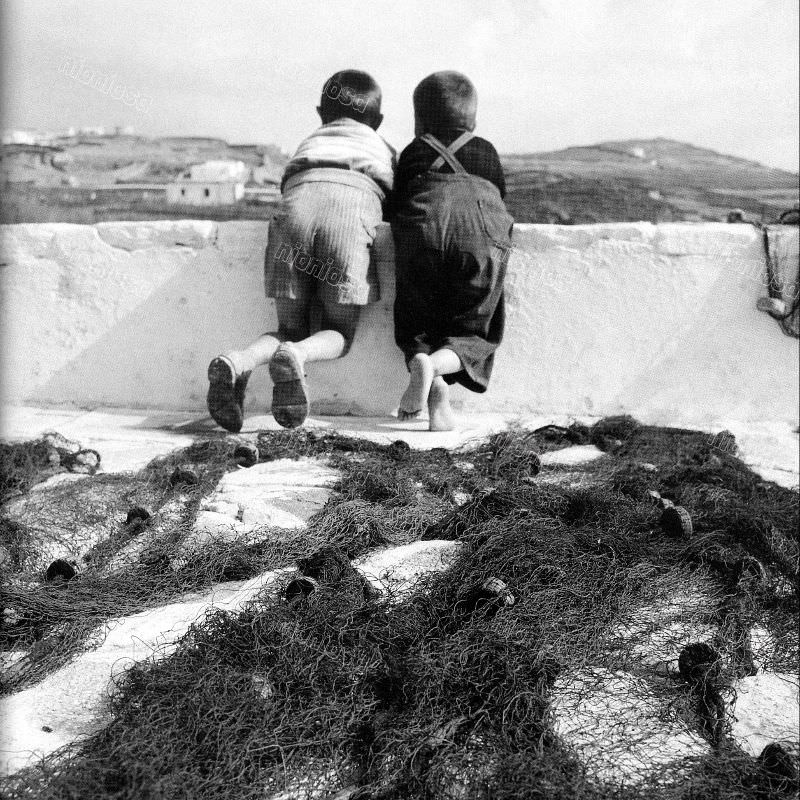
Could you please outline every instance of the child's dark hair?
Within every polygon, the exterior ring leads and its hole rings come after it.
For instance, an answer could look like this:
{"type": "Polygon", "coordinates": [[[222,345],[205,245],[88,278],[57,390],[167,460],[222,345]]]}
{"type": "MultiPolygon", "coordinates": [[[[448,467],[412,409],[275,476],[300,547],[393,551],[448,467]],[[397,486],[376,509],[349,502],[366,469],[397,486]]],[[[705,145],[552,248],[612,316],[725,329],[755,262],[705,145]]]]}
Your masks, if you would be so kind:
{"type": "Polygon", "coordinates": [[[413,95],[416,125],[419,134],[428,132],[434,134],[457,129],[473,131],[475,125],[477,94],[474,85],[465,75],[452,71],[442,71],[431,74],[418,84],[413,95]]]}
{"type": "Polygon", "coordinates": [[[319,110],[323,125],[344,117],[352,118],[377,130],[382,120],[382,116],[380,112],[382,95],[379,85],[368,73],[356,70],[343,70],[334,74],[324,85],[321,96],[319,110]]]}

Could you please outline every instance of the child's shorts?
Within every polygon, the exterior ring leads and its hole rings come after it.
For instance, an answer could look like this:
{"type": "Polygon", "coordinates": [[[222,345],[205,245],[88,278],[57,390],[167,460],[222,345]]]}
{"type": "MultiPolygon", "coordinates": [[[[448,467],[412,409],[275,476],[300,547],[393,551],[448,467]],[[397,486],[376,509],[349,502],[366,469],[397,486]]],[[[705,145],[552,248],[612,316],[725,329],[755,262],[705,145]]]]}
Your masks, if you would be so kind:
{"type": "Polygon", "coordinates": [[[380,299],[377,271],[370,257],[377,226],[382,221],[382,197],[376,185],[362,173],[335,168],[316,168],[305,171],[290,179],[284,188],[284,209],[270,222],[269,237],[265,258],[265,286],[267,297],[286,298],[309,304],[314,298],[346,305],[363,305],[380,299]]]}

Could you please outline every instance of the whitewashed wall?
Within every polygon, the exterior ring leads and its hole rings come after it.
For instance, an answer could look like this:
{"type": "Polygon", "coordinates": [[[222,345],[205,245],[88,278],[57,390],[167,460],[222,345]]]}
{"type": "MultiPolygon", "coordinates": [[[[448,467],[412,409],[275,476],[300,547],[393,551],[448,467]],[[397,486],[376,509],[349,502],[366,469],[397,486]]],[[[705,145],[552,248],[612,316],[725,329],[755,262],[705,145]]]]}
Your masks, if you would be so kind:
{"type": "MultiPolygon", "coordinates": [[[[798,414],[798,341],[785,336],[772,319],[755,308],[764,290],[764,263],[760,234],[748,225],[635,223],[582,226],[517,225],[507,285],[508,326],[490,390],[485,396],[457,390],[455,403],[464,410],[600,415],[627,411],[647,421],[704,425],[727,419],[792,421],[798,414]]],[[[7,403],[200,410],[205,406],[207,362],[221,350],[244,345],[259,333],[275,327],[274,305],[263,297],[262,261],[268,225],[251,222],[166,222],[17,225],[2,228],[2,394],[7,403]]],[[[394,410],[406,377],[392,334],[393,258],[389,228],[382,226],[376,248],[384,298],[368,310],[352,351],[343,361],[310,367],[316,412],[382,415],[394,410]]],[[[266,370],[252,379],[248,402],[251,412],[267,410],[271,393],[266,370]]],[[[797,229],[773,228],[790,250],[797,250],[797,229]]]]}

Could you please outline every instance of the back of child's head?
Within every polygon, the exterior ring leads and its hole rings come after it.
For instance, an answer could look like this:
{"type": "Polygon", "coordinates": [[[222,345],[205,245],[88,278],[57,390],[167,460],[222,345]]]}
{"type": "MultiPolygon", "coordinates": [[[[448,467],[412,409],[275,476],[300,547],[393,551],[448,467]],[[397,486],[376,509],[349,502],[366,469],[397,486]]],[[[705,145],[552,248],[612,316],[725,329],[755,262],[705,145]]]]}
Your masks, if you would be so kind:
{"type": "Polygon", "coordinates": [[[456,129],[471,131],[475,128],[477,101],[477,95],[474,85],[465,75],[454,71],[442,71],[431,74],[418,84],[414,91],[413,100],[415,115],[415,129],[417,136],[426,133],[437,134],[456,129]]]}
{"type": "Polygon", "coordinates": [[[374,129],[378,128],[383,118],[380,112],[382,97],[381,89],[377,83],[368,73],[356,70],[343,70],[334,74],[324,85],[318,110],[324,124],[346,117],[368,125],[374,129]]]}

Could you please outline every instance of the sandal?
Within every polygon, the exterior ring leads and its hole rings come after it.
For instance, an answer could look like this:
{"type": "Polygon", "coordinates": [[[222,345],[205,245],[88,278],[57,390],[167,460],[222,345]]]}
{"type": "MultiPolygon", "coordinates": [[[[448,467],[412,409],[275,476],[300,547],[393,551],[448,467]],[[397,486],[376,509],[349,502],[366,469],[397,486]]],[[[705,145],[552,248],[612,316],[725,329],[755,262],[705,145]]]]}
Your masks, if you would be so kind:
{"type": "Polygon", "coordinates": [[[269,371],[274,384],[273,389],[272,414],[280,426],[287,428],[294,428],[302,425],[309,413],[308,389],[302,364],[292,347],[281,344],[276,350],[269,363],[269,371]]]}
{"type": "Polygon", "coordinates": [[[210,362],[208,369],[209,388],[207,396],[207,407],[212,418],[222,427],[231,432],[237,433],[242,429],[244,418],[243,407],[247,383],[251,373],[246,371],[237,377],[232,362],[224,356],[219,356],[210,362]]]}

